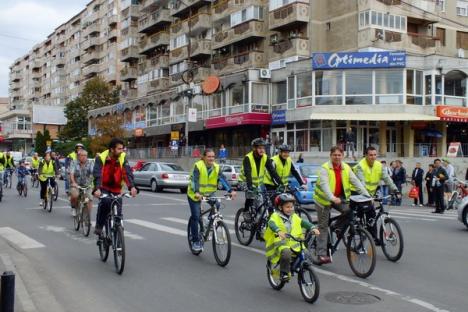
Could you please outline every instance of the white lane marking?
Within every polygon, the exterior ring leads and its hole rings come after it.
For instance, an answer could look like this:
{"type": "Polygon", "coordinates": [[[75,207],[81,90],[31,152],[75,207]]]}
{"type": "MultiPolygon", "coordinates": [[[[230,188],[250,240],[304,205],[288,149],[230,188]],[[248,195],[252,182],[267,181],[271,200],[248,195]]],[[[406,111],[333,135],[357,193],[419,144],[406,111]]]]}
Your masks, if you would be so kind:
{"type": "Polygon", "coordinates": [[[16,288],[17,296],[20,302],[24,312],[36,312],[37,309],[29,294],[21,277],[10,257],[8,254],[0,254],[0,257],[5,267],[6,271],[16,272],[15,279],[16,288]]]}
{"type": "Polygon", "coordinates": [[[185,199],[174,198],[166,196],[153,194],[144,192],[140,192],[140,195],[143,195],[156,198],[168,199],[169,200],[181,202],[187,203],[188,206],[188,201],[185,199]]]}
{"type": "Polygon", "coordinates": [[[420,218],[410,217],[395,215],[393,213],[391,217],[397,219],[406,219],[410,220],[423,221],[435,222],[438,220],[434,219],[420,218]]]}
{"type": "MultiPolygon", "coordinates": [[[[321,274],[333,277],[337,279],[358,285],[372,290],[377,291],[396,298],[419,306],[434,312],[449,312],[451,311],[439,308],[428,302],[415,298],[390,290],[376,286],[366,282],[331,272],[315,267],[314,270],[321,274]]],[[[152,229],[180,236],[186,237],[186,232],[178,229],[143,220],[135,219],[127,220],[127,222],[131,223],[152,229]]],[[[231,243],[232,245],[264,256],[265,254],[263,250],[258,249],[251,247],[240,245],[236,243],[231,243]]],[[[179,218],[170,218],[174,220],[179,218]]]]}
{"type": "MultiPolygon", "coordinates": [[[[69,206],[57,206],[59,207],[53,206],[53,209],[71,209],[71,207],[69,206]]],[[[26,208],[26,210],[43,210],[43,207],[28,207],[30,208],[26,208]]]]}
{"type": "Polygon", "coordinates": [[[14,229],[9,227],[0,227],[0,236],[4,237],[4,238],[12,243],[22,249],[26,249],[41,248],[45,247],[45,245],[14,229]]]}
{"type": "MultiPolygon", "coordinates": [[[[187,225],[188,221],[188,220],[183,219],[179,218],[170,217],[160,218],[163,220],[164,220],[176,223],[183,224],[187,225]]],[[[230,229],[229,230],[230,234],[235,234],[235,231],[230,229]]],[[[223,220],[223,222],[227,223],[226,220],[223,220]]]]}
{"type": "Polygon", "coordinates": [[[416,217],[423,217],[437,219],[453,220],[454,218],[449,216],[437,215],[418,214],[409,213],[401,212],[394,212],[389,215],[391,216],[396,215],[400,215],[416,217]]]}

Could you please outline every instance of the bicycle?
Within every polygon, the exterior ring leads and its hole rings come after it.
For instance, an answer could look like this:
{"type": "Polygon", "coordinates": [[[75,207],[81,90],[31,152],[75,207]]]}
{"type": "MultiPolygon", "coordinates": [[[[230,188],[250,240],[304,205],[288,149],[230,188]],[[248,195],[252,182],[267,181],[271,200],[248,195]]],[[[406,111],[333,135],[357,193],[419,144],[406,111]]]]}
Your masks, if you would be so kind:
{"type": "Polygon", "coordinates": [[[106,222],[103,229],[103,233],[99,237],[97,242],[100,258],[102,262],[106,262],[108,258],[110,246],[112,246],[115,267],[117,274],[121,275],[124,270],[126,255],[125,241],[124,237],[123,216],[118,214],[119,208],[122,209],[122,204],[120,200],[124,197],[130,198],[131,196],[128,192],[116,195],[110,193],[102,194],[100,199],[108,198],[112,199],[110,212],[107,217],[106,222]]]}
{"type": "Polygon", "coordinates": [[[18,178],[20,181],[18,181],[17,190],[19,194],[19,196],[22,196],[27,197],[28,188],[27,184],[26,177],[23,177],[23,178],[21,181],[19,176],[18,178]]]}
{"type": "MultiPolygon", "coordinates": [[[[376,265],[376,249],[373,237],[358,220],[357,214],[368,205],[370,205],[370,198],[359,195],[350,196],[350,215],[349,219],[343,228],[335,228],[335,221],[341,216],[329,217],[329,223],[327,241],[327,255],[332,259],[333,254],[338,250],[338,246],[343,239],[346,249],[347,259],[351,269],[355,275],[361,278],[366,278],[372,274],[376,265]],[[337,240],[332,240],[332,234],[336,236],[337,240]],[[360,267],[363,263],[368,265],[360,267]]],[[[317,248],[317,237],[314,237],[309,243],[309,249],[311,253],[314,264],[321,265],[318,259],[317,248]]]]}
{"type": "Polygon", "coordinates": [[[54,186],[54,195],[53,200],[56,201],[57,201],[59,192],[59,187],[57,181],[54,186]]]}
{"type": "Polygon", "coordinates": [[[385,257],[392,262],[397,262],[402,257],[404,249],[404,240],[401,228],[397,221],[389,216],[388,210],[384,208],[383,201],[385,200],[394,197],[394,195],[389,195],[384,197],[374,197],[374,202],[378,203],[375,207],[376,214],[375,218],[367,219],[366,212],[358,212],[357,216],[358,220],[368,231],[373,237],[375,241],[379,242],[385,257]],[[371,230],[375,223],[377,230],[375,234],[374,231],[371,230]]]}
{"type": "Polygon", "coordinates": [[[85,195],[87,194],[87,190],[91,188],[91,186],[84,187],[78,186],[79,192],[78,203],[76,208],[76,213],[73,219],[74,223],[74,229],[78,232],[81,226],[83,235],[88,238],[91,228],[91,224],[90,211],[88,210],[88,206],[89,198],[85,195]]]}
{"type": "Polygon", "coordinates": [[[40,183],[39,182],[37,169],[33,169],[31,175],[31,186],[34,188],[38,188],[40,183]]]}
{"type": "Polygon", "coordinates": [[[468,196],[468,183],[465,181],[458,180],[457,178],[454,178],[455,190],[453,191],[447,204],[447,210],[453,209],[457,209],[458,205],[465,196],[468,196]]]}
{"type": "MultiPolygon", "coordinates": [[[[308,232],[304,240],[297,238],[287,234],[287,237],[299,243],[300,247],[300,252],[293,252],[295,257],[293,261],[291,261],[291,267],[290,271],[292,277],[296,272],[298,275],[298,281],[301,294],[304,300],[309,303],[313,303],[318,299],[320,291],[320,282],[312,267],[312,263],[310,262],[309,257],[305,251],[304,243],[306,246],[312,237],[310,232],[308,232]]],[[[271,263],[268,259],[267,264],[267,276],[270,286],[274,289],[279,291],[283,288],[286,283],[287,282],[280,279],[279,263],[272,267],[271,263]]]]}
{"type": "MultiPolygon", "coordinates": [[[[3,183],[0,183],[0,202],[2,201],[3,195],[3,183]]],[[[0,171],[0,177],[3,178],[3,174],[5,174],[4,171],[0,171]]]]}
{"type": "Polygon", "coordinates": [[[51,185],[51,180],[53,179],[52,177],[48,177],[46,181],[47,181],[46,192],[45,196],[43,200],[43,209],[48,211],[50,214],[52,211],[53,205],[54,189],[51,185]]]}
{"type": "MultiPolygon", "coordinates": [[[[201,240],[202,245],[209,240],[212,233],[212,239],[213,253],[216,261],[219,266],[224,267],[229,263],[231,252],[231,240],[229,231],[227,225],[224,223],[223,218],[219,211],[219,206],[221,206],[221,200],[232,200],[231,194],[225,194],[227,195],[217,197],[212,195],[202,198],[202,202],[207,202],[210,208],[203,211],[201,211],[198,230],[199,229],[198,235],[201,240]],[[203,220],[204,216],[207,216],[207,224],[204,224],[203,220]],[[224,246],[227,250],[223,251],[224,246]]],[[[193,239],[191,232],[191,228],[193,220],[190,216],[187,228],[187,234],[189,247],[193,255],[199,255],[203,250],[194,250],[192,245],[193,239]]]]}

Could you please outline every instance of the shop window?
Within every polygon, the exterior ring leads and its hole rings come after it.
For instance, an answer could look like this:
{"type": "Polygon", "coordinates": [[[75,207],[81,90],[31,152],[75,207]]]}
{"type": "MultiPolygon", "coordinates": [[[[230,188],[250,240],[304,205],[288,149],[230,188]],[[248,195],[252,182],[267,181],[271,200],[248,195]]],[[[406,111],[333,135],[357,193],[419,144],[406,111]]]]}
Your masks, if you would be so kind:
{"type": "Polygon", "coordinates": [[[248,96],[247,89],[245,84],[236,84],[231,90],[231,106],[237,106],[243,104],[248,103],[248,96]]]}
{"type": "Polygon", "coordinates": [[[297,74],[297,98],[307,97],[312,96],[312,80],[311,73],[305,73],[301,74],[297,74]]]}
{"type": "Polygon", "coordinates": [[[341,96],[343,92],[342,83],[342,79],[343,75],[341,71],[315,71],[315,85],[316,105],[337,105],[342,104],[342,98],[341,96]]]}
{"type": "Polygon", "coordinates": [[[375,84],[376,100],[376,104],[403,104],[403,70],[375,70],[375,84]]]}
{"type": "Polygon", "coordinates": [[[321,141],[321,130],[310,130],[309,133],[309,151],[320,151],[321,141]]]}
{"type": "Polygon", "coordinates": [[[274,105],[286,103],[287,99],[286,98],[286,81],[281,81],[283,82],[272,83],[272,104],[274,105]]]}
{"type": "Polygon", "coordinates": [[[260,83],[252,83],[252,104],[256,104],[252,108],[253,110],[257,110],[264,111],[268,112],[269,106],[269,92],[268,84],[260,83]]]}
{"type": "Polygon", "coordinates": [[[287,81],[288,87],[287,85],[288,94],[287,99],[288,97],[288,109],[292,109],[295,108],[295,100],[294,102],[295,96],[295,78],[294,76],[290,76],[287,81]]]}
{"type": "Polygon", "coordinates": [[[346,82],[346,105],[365,104],[372,104],[372,71],[365,71],[351,70],[345,72],[346,82]]]}
{"type": "Polygon", "coordinates": [[[444,94],[445,92],[444,104],[449,105],[462,106],[466,106],[466,96],[467,92],[466,88],[467,82],[467,75],[460,71],[454,70],[446,74],[444,78],[444,94]]]}
{"type": "Polygon", "coordinates": [[[308,121],[304,121],[300,122],[297,122],[296,125],[296,129],[308,129],[309,125],[308,126],[308,121]]]}
{"type": "Polygon", "coordinates": [[[406,103],[411,104],[422,105],[423,89],[423,72],[421,71],[412,70],[408,69],[406,73],[407,83],[406,88],[407,96],[406,103]]]}

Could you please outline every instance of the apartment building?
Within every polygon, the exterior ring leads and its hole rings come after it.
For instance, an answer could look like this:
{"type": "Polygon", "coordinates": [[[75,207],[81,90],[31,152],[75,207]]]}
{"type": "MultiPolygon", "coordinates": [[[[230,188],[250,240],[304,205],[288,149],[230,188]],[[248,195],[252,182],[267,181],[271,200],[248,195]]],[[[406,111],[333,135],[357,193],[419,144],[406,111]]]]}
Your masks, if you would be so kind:
{"type": "MultiPolygon", "coordinates": [[[[37,106],[37,112],[43,112],[48,110],[46,106],[64,107],[64,105],[78,96],[86,82],[93,77],[99,75],[111,84],[116,86],[121,84],[120,77],[119,43],[120,31],[120,0],[93,0],[84,9],[69,20],[55,29],[44,41],[33,46],[29,53],[17,59],[10,67],[10,111],[0,115],[0,121],[11,131],[6,134],[6,139],[14,141],[22,141],[17,145],[30,147],[37,127],[33,127],[33,106],[37,106]]],[[[41,129],[51,127],[55,129],[66,123],[62,113],[62,118],[57,118],[56,109],[49,109],[54,111],[49,124],[45,116],[38,116],[41,120],[41,129]]]]}

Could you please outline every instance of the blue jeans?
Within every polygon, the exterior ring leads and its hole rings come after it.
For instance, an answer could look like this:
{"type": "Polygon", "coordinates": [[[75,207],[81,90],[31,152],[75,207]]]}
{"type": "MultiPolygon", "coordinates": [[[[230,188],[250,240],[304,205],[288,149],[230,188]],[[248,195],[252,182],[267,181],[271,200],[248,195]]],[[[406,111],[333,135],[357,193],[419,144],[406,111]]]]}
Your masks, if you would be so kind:
{"type": "Polygon", "coordinates": [[[201,202],[197,202],[188,197],[188,200],[191,212],[191,217],[192,221],[191,223],[190,232],[192,236],[192,241],[197,243],[200,239],[198,233],[199,235],[199,229],[198,229],[201,211],[201,202]]]}
{"type": "Polygon", "coordinates": [[[27,176],[18,176],[17,189],[23,182],[26,185],[27,182],[26,177],[27,176]]]}
{"type": "Polygon", "coordinates": [[[384,197],[388,196],[389,192],[389,186],[387,185],[381,185],[382,198],[383,196],[384,198],[382,203],[385,205],[387,205],[388,199],[384,197]]]}

